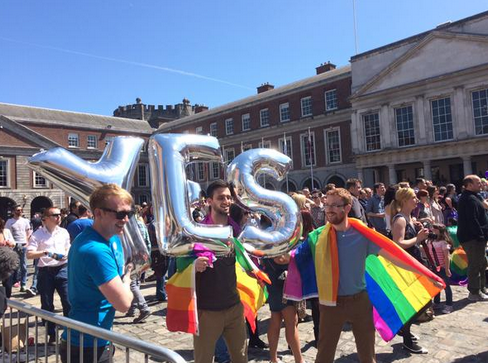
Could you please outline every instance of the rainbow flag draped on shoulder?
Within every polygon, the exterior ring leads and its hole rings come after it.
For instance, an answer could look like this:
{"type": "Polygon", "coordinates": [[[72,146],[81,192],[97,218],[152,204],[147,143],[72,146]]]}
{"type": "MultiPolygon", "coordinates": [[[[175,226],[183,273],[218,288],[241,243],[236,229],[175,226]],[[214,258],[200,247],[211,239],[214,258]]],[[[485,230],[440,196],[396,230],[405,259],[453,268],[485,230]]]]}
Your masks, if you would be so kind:
{"type": "MultiPolygon", "coordinates": [[[[195,244],[192,256],[184,259],[183,265],[179,272],[175,273],[167,282],[166,287],[168,298],[166,321],[168,330],[174,332],[179,331],[199,335],[196,290],[194,260],[198,257],[202,256],[209,257],[210,262],[215,259],[215,255],[210,250],[199,244],[195,244]]],[[[238,240],[234,239],[237,265],[236,263],[237,289],[244,308],[244,315],[254,332],[256,328],[255,321],[258,310],[265,304],[268,295],[264,282],[270,283],[268,276],[257,268],[245,251],[243,247],[238,240]]]]}
{"type": "MultiPolygon", "coordinates": [[[[397,266],[384,258],[370,255],[367,259],[365,277],[368,294],[373,306],[375,328],[385,341],[389,341],[396,335],[400,328],[422,309],[442,289],[435,286],[431,279],[439,282],[444,286],[443,281],[392,241],[379,233],[369,228],[360,221],[352,218],[348,220],[351,226],[368,239],[409,267],[413,268],[417,272],[411,272],[397,266]]],[[[308,234],[308,240],[293,251],[284,290],[284,297],[291,300],[301,300],[305,298],[318,297],[321,305],[336,306],[339,281],[339,269],[337,243],[335,229],[329,224],[308,234]]]]}

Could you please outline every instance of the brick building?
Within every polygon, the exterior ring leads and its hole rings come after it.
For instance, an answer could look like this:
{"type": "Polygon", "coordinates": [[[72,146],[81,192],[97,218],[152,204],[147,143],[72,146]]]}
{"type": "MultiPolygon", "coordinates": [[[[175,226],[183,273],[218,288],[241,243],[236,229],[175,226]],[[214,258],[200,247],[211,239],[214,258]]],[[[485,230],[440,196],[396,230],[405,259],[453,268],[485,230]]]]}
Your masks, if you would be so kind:
{"type": "MultiPolygon", "coordinates": [[[[161,125],[157,132],[172,133],[208,134],[218,138],[223,150],[224,161],[227,163],[244,150],[261,147],[276,149],[289,155],[293,161],[293,167],[286,180],[278,182],[269,178],[260,180],[269,189],[293,191],[305,187],[312,188],[312,177],[311,166],[313,170],[313,188],[320,188],[331,182],[342,186],[346,179],[356,175],[351,146],[350,127],[351,106],[348,99],[350,95],[351,75],[349,66],[337,68],[329,62],[316,67],[316,75],[278,88],[266,83],[258,87],[255,95],[161,125]]],[[[219,164],[195,164],[192,178],[204,187],[213,180],[221,178],[223,171],[219,164]]]]}

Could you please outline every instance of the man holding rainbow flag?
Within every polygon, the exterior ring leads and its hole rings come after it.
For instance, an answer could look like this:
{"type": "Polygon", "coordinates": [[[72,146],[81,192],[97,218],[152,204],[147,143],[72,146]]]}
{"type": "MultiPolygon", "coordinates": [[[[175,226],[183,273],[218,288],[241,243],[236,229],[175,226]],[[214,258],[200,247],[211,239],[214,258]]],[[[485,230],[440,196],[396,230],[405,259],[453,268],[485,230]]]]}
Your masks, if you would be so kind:
{"type": "Polygon", "coordinates": [[[352,198],[348,191],[341,188],[328,191],[325,207],[328,224],[310,233],[307,240],[292,253],[284,294],[284,297],[295,301],[318,296],[320,304],[320,317],[318,349],[316,363],[333,362],[336,349],[344,322],[350,322],[356,341],[358,355],[361,362],[375,362],[375,327],[386,342],[391,340],[403,325],[416,315],[444,286],[442,280],[415,260],[396,244],[381,234],[369,228],[358,220],[347,217],[351,207],[352,198]]]}

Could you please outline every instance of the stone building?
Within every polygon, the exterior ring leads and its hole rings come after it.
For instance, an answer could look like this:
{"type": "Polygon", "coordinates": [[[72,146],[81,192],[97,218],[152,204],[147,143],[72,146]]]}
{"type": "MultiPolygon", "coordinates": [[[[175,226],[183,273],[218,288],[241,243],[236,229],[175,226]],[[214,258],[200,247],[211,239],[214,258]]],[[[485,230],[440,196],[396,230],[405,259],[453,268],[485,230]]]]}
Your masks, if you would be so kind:
{"type": "MultiPolygon", "coordinates": [[[[351,81],[350,66],[337,68],[329,62],[316,67],[316,75],[278,88],[268,83],[259,86],[255,95],[161,125],[157,132],[172,133],[208,134],[218,138],[222,148],[224,160],[227,164],[238,154],[248,149],[262,147],[276,149],[290,156],[293,162],[293,166],[286,180],[279,182],[264,177],[259,181],[269,189],[294,191],[305,187],[321,188],[328,183],[343,185],[346,179],[356,175],[350,140],[350,123],[351,107],[349,101],[351,81]]],[[[201,184],[204,188],[213,180],[223,177],[223,170],[221,165],[215,163],[209,165],[201,163],[194,166],[193,179],[201,184]]]]}
{"type": "MultiPolygon", "coordinates": [[[[128,135],[141,137],[147,139],[153,131],[147,121],[38,108],[0,103],[0,217],[4,219],[9,216],[14,205],[19,204],[23,206],[25,216],[30,218],[34,212],[48,206],[66,207],[68,203],[68,195],[26,166],[28,158],[41,150],[45,150],[60,146],[65,148],[82,158],[90,161],[99,159],[105,147],[107,141],[116,136],[128,135]]],[[[147,153],[142,153],[140,163],[136,172],[132,193],[137,202],[147,201],[150,197],[149,182],[149,169],[147,159],[147,153]]]]}
{"type": "Polygon", "coordinates": [[[449,182],[459,183],[467,173],[476,173],[483,175],[488,165],[488,11],[454,22],[444,23],[431,30],[355,56],[351,58],[352,88],[352,122],[351,126],[352,144],[359,176],[369,185],[376,181],[395,182],[404,180],[412,181],[421,176],[441,184],[449,182]]]}

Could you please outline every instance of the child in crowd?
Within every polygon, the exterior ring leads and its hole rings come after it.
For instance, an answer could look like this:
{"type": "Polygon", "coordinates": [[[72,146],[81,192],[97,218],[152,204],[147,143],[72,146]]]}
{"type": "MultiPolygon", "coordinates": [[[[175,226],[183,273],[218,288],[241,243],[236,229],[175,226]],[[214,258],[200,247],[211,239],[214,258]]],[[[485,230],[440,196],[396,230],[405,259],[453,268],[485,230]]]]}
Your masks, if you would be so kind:
{"type": "MultiPolygon", "coordinates": [[[[446,299],[446,303],[441,311],[445,314],[450,314],[453,310],[453,303],[452,292],[449,280],[451,275],[450,266],[450,255],[449,251],[453,244],[446,227],[441,224],[433,224],[432,229],[433,233],[437,235],[437,239],[431,241],[428,246],[431,254],[434,258],[436,266],[434,272],[443,279],[446,285],[445,291],[446,299]]],[[[440,292],[434,299],[434,306],[439,306],[440,302],[440,292]]]]}

